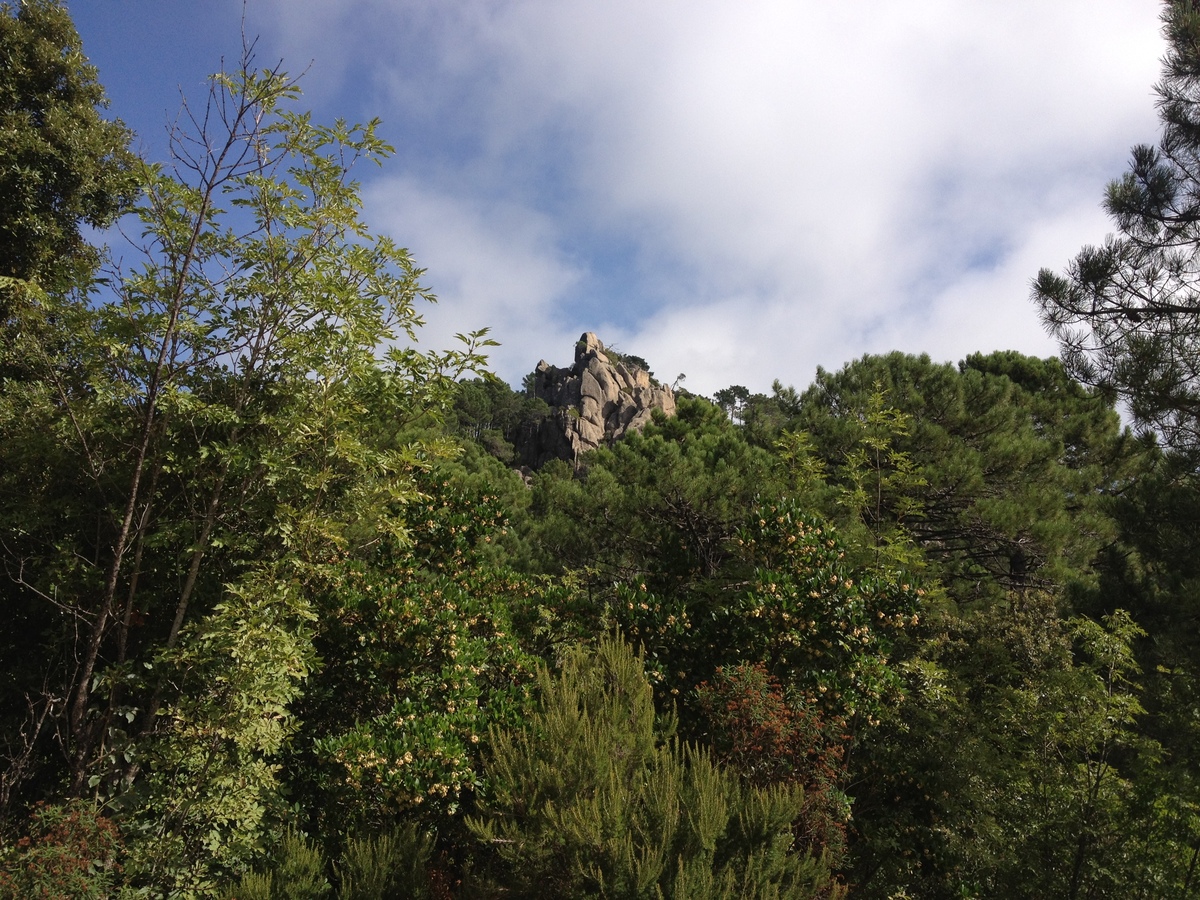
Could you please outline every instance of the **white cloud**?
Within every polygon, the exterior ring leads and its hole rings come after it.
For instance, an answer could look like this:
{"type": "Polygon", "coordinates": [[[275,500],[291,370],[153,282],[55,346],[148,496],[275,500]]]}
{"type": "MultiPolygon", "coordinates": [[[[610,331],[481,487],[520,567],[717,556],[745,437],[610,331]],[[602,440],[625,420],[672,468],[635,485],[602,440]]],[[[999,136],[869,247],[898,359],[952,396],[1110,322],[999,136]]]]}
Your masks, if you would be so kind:
{"type": "Polygon", "coordinates": [[[580,270],[555,253],[550,221],[529,211],[506,204],[484,206],[467,199],[435,191],[404,176],[374,182],[366,195],[366,213],[378,232],[389,234],[407,245],[420,266],[428,271],[423,281],[438,297],[438,303],[421,311],[427,323],[420,336],[423,345],[434,347],[450,347],[454,335],[488,327],[502,346],[491,352],[492,363],[511,380],[532,369],[542,348],[566,345],[567,335],[554,325],[555,309],[580,278],[580,270]]]}
{"type": "Polygon", "coordinates": [[[812,0],[606,2],[371,0],[337,5],[274,1],[274,39],[290,54],[338,59],[329,76],[385,105],[377,112],[407,128],[400,175],[373,187],[371,216],[413,247],[446,302],[430,319],[454,332],[490,323],[507,346],[497,359],[505,377],[518,376],[542,356],[560,362],[585,328],[650,360],[661,377],[687,371],[690,388],[709,392],[734,381],[764,390],[774,377],[805,385],[817,364],[834,367],[865,352],[897,348],[949,358],[999,346],[1051,353],[1028,298],[1028,283],[1041,265],[1062,266],[1081,244],[1101,239],[1106,227],[1097,207],[1105,181],[1119,174],[1130,143],[1154,140],[1157,131],[1151,91],[1162,47],[1154,5],[1138,0],[980,0],[831,4],[812,0]]]}

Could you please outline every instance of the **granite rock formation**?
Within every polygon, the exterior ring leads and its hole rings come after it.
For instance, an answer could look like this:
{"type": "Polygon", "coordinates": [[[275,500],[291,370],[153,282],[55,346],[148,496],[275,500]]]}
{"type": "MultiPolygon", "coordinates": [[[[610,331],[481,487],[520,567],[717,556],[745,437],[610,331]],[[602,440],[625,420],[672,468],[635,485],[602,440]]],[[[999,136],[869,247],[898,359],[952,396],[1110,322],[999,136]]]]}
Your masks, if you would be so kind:
{"type": "Polygon", "coordinates": [[[658,409],[668,416],[675,414],[675,400],[670,388],[655,382],[647,371],[605,348],[594,333],[583,333],[576,345],[574,364],[568,368],[555,367],[541,360],[534,372],[533,388],[536,397],[545,401],[550,408],[549,414],[539,422],[529,424],[517,438],[516,449],[519,460],[534,469],[553,459],[563,459],[577,466],[584,453],[603,445],[611,445],[630,430],[639,430],[651,419],[653,410],[658,409]]]}

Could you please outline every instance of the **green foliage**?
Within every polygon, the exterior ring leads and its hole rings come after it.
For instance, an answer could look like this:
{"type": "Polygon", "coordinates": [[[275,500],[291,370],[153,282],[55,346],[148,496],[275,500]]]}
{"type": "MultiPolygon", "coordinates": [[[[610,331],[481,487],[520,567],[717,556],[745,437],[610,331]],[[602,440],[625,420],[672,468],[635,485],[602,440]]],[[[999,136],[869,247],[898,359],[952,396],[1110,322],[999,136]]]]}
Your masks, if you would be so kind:
{"type": "Polygon", "coordinates": [[[0,451],[0,519],[14,528],[2,548],[8,574],[2,590],[24,635],[3,645],[8,672],[5,732],[11,760],[2,780],[4,802],[64,779],[73,793],[97,792],[118,809],[129,844],[128,876],[142,889],[198,897],[262,856],[283,821],[278,762],[293,729],[292,707],[313,664],[313,599],[346,558],[369,556],[379,541],[406,542],[405,505],[419,496],[412,474],[449,450],[445,441],[399,444],[375,423],[414,424],[448,406],[456,378],[482,362],[483,333],[466,336],[463,351],[424,354],[413,348],[422,300],[432,300],[407,252],[364,227],[352,164],[391,153],[371,124],[319,126],[288,108],[296,87],[278,72],[247,71],[215,77],[204,135],[177,135],[174,168],[142,167],[140,267],[114,272],[108,288],[90,299],[44,292],[27,316],[41,318],[22,346],[27,376],[0,394],[0,421],[12,426],[0,451]],[[67,766],[56,770],[50,735],[66,750],[67,766]]]}
{"type": "Polygon", "coordinates": [[[491,876],[499,888],[516,897],[815,897],[835,888],[821,859],[792,852],[791,825],[803,806],[803,793],[798,787],[744,788],[699,748],[668,741],[672,722],[659,722],[640,660],[619,638],[603,640],[595,651],[572,650],[563,658],[560,675],[540,672],[541,702],[525,728],[494,733],[487,771],[491,790],[471,828],[496,857],[491,876]]]}
{"type": "Polygon", "coordinates": [[[30,818],[27,834],[11,846],[0,848],[0,898],[7,900],[55,900],[62,897],[80,900],[104,900],[114,895],[114,888],[120,883],[121,867],[119,863],[120,838],[115,824],[100,813],[95,805],[86,801],[71,801],[61,804],[36,806],[30,818]]]}
{"type": "Polygon", "coordinates": [[[923,504],[915,493],[927,483],[915,471],[915,464],[910,455],[897,449],[895,444],[909,435],[910,416],[896,409],[885,406],[886,398],[882,387],[876,383],[862,411],[855,417],[861,425],[861,432],[842,464],[844,481],[842,505],[871,531],[876,545],[894,542],[899,536],[907,534],[906,529],[911,520],[922,516],[923,504]]]}
{"type": "Polygon", "coordinates": [[[188,628],[179,646],[162,654],[158,662],[178,699],[161,710],[162,723],[155,733],[123,751],[143,772],[115,801],[129,846],[126,870],[131,883],[165,889],[172,897],[207,896],[228,873],[245,870],[270,843],[283,816],[276,760],[295,727],[289,710],[315,661],[309,629],[314,615],[286,570],[264,572],[236,589],[203,620],[188,628]]]}
{"type": "Polygon", "coordinates": [[[223,896],[228,900],[320,900],[330,895],[331,886],[324,873],[325,861],[323,854],[301,835],[290,829],[283,836],[276,854],[276,865],[266,872],[246,873],[236,886],[223,896]]]}
{"type": "Polygon", "coordinates": [[[272,866],[264,871],[249,873],[223,895],[228,900],[314,900],[334,896],[339,900],[389,900],[400,897],[410,900],[424,900],[431,897],[429,867],[433,844],[432,837],[411,823],[372,837],[354,837],[349,840],[340,859],[334,866],[336,892],[325,874],[326,858],[319,848],[295,831],[286,832],[275,856],[272,866]]]}
{"type": "MultiPolygon", "coordinates": [[[[805,498],[814,509],[834,508],[837,504],[831,499],[836,493],[827,483],[827,470],[825,462],[818,456],[812,436],[805,431],[789,431],[783,430],[773,444],[777,466],[783,473],[785,482],[795,497],[805,498]]],[[[844,496],[844,492],[836,491],[844,496]]]]}
{"type": "Polygon", "coordinates": [[[514,442],[523,431],[536,427],[549,414],[549,407],[543,400],[513,391],[499,379],[488,377],[465,380],[459,383],[454,402],[454,412],[458,433],[482,445],[489,453],[508,465],[515,462],[514,442]]]}
{"type": "Polygon", "coordinates": [[[53,386],[38,381],[45,346],[61,342],[48,294],[85,289],[102,257],[81,235],[82,227],[106,228],[128,207],[138,193],[137,160],[128,150],[131,133],[118,121],[105,119],[101,112],[108,102],[65,7],[55,0],[0,4],[0,214],[0,425],[4,438],[0,459],[0,530],[5,536],[0,552],[6,576],[0,584],[0,601],[11,614],[0,663],[7,676],[0,690],[0,742],[5,762],[0,775],[0,816],[20,785],[54,780],[44,763],[56,721],[47,712],[46,688],[57,694],[62,664],[51,674],[40,664],[30,664],[30,651],[42,643],[60,643],[46,654],[53,659],[61,652],[62,629],[76,627],[53,613],[56,583],[85,571],[94,553],[72,561],[61,519],[63,513],[78,515],[87,502],[78,497],[79,460],[66,458],[59,445],[53,386]],[[53,563],[31,551],[31,533],[63,549],[53,563]],[[37,585],[44,597],[31,603],[28,590],[13,590],[12,584],[37,585]]]}
{"type": "MultiPolygon", "coordinates": [[[[663,704],[679,701],[685,735],[712,741],[713,717],[699,708],[693,689],[723,667],[732,670],[744,663],[757,663],[786,690],[789,709],[818,728],[827,747],[848,746],[859,729],[872,727],[882,706],[896,701],[898,684],[891,665],[896,641],[918,622],[925,592],[896,554],[885,556],[844,539],[840,528],[806,511],[806,499],[772,499],[772,485],[784,486],[811,457],[797,444],[795,464],[775,465],[765,450],[750,446],[725,416],[703,400],[684,400],[679,419],[657,423],[609,450],[591,454],[584,478],[544,471],[535,484],[534,515],[544,510],[538,538],[551,543],[560,564],[574,562],[586,592],[571,615],[580,637],[616,627],[643,646],[649,675],[663,704]]],[[[828,787],[821,799],[826,824],[804,826],[827,836],[847,819],[840,778],[822,770],[826,763],[819,752],[793,775],[798,783],[828,787]]]]}
{"type": "Polygon", "coordinates": [[[828,480],[843,492],[832,500],[868,526],[876,542],[890,543],[908,565],[920,567],[923,561],[903,555],[905,531],[921,548],[953,598],[959,602],[1000,601],[1007,589],[1046,589],[1088,577],[1088,567],[1098,550],[1115,535],[1106,500],[1129,482],[1140,450],[1122,429],[1110,403],[1071,381],[1057,362],[1008,353],[970,356],[957,367],[933,364],[928,358],[895,353],[880,357],[865,357],[834,373],[819,371],[816,383],[795,400],[789,427],[807,432],[828,480]]]}
{"type": "Polygon", "coordinates": [[[714,401],[730,418],[733,422],[737,423],[742,421],[744,409],[750,398],[750,391],[742,385],[734,385],[717,391],[714,395],[714,401]]]}
{"type": "MultiPolygon", "coordinates": [[[[131,135],[120,121],[104,119],[99,111],[109,104],[94,67],[89,63],[67,10],[56,0],[24,0],[20,4],[3,3],[0,14],[0,132],[5,136],[0,145],[0,277],[39,281],[46,286],[62,288],[93,268],[99,257],[80,235],[80,226],[108,227],[136,195],[135,159],[128,149],[131,135]]],[[[4,289],[0,288],[0,313],[8,313],[4,289]]]]}
{"type": "Polygon", "coordinates": [[[1182,809],[1161,802],[1169,793],[1152,773],[1161,751],[1142,731],[1137,667],[1131,648],[1141,633],[1124,612],[1100,622],[1079,618],[1064,620],[1055,616],[1053,599],[1028,595],[1013,605],[962,618],[946,618],[927,629],[925,651],[900,667],[906,683],[907,702],[862,741],[855,758],[855,863],[851,873],[863,897],[890,897],[902,889],[910,896],[945,898],[968,896],[1184,896],[1191,837],[1179,835],[1182,809]],[[1176,833],[1168,850],[1166,835],[1176,833]]]}
{"type": "Polygon", "coordinates": [[[878,717],[881,707],[892,701],[896,683],[890,662],[897,637],[919,622],[924,590],[902,569],[890,564],[865,567],[853,563],[835,527],[806,513],[790,500],[754,508],[737,541],[744,559],[754,567],[750,582],[738,611],[744,623],[747,658],[764,661],[812,704],[820,705],[841,724],[857,717],[869,725],[878,717]]]}
{"type": "Polygon", "coordinates": [[[59,3],[33,0],[0,11],[0,126],[12,138],[0,152],[0,263],[4,333],[0,351],[0,598],[8,625],[0,637],[0,827],[20,839],[1,849],[0,896],[319,898],[452,897],[840,897],[839,864],[860,897],[1190,897],[1200,854],[1200,695],[1194,622],[1200,603],[1195,460],[1132,441],[1119,427],[1113,396],[1180,449],[1195,450],[1193,92],[1199,16],[1182,1],[1169,4],[1164,146],[1135,152],[1134,170],[1108,197],[1123,236],[1081,256],[1064,280],[1043,274],[1037,292],[1072,369],[1104,389],[1083,389],[1060,364],[1009,353],[970,356],[955,368],[904,354],[862,358],[800,393],[777,383],[769,397],[732,385],[712,403],[694,397],[574,470],[550,464],[526,488],[508,442],[545,416],[545,405],[477,373],[487,334],[471,332],[459,352],[416,350],[420,303],[433,300],[407,251],[365,229],[352,166],[389,155],[373,124],[320,126],[292,109],[296,86],[277,70],[218,75],[198,135],[175,133],[171,166],[137,165],[123,127],[98,116],[105,98],[59,3]],[[88,287],[98,257],[81,243],[79,227],[108,225],[139,191],[137,261],[88,287]]]}
{"type": "Polygon", "coordinates": [[[1059,339],[1065,364],[1075,377],[1121,397],[1140,425],[1161,435],[1169,446],[1193,452],[1200,441],[1200,384],[1195,363],[1200,353],[1200,304],[1197,300],[1196,259],[1200,246],[1198,162],[1200,158],[1200,94],[1200,17],[1192,0],[1168,0],[1162,15],[1168,47],[1163,63],[1163,76],[1156,89],[1163,128],[1158,146],[1134,146],[1128,173],[1108,185],[1104,205],[1119,232],[1099,247],[1085,246],[1061,276],[1043,268],[1035,281],[1033,297],[1051,334],[1059,339]]]}
{"type": "MultiPolygon", "coordinates": [[[[1150,636],[1137,644],[1138,660],[1144,672],[1145,731],[1164,747],[1160,789],[1165,802],[1177,806],[1181,823],[1194,819],[1194,811],[1200,807],[1200,779],[1194,765],[1200,757],[1200,650],[1193,624],[1200,612],[1200,545],[1194,524],[1200,514],[1200,491],[1193,468],[1184,455],[1172,453],[1161,456],[1122,497],[1116,512],[1122,541],[1102,557],[1099,589],[1092,595],[1079,598],[1082,610],[1097,617],[1126,605],[1150,636]]],[[[1194,826],[1181,824],[1172,830],[1170,840],[1200,845],[1194,826]]]]}
{"type": "Polygon", "coordinates": [[[430,897],[429,867],[433,849],[433,841],[430,835],[421,831],[417,825],[411,823],[374,838],[350,839],[341,864],[336,867],[339,883],[338,900],[389,900],[395,896],[419,900],[430,897]]]}
{"type": "Polygon", "coordinates": [[[611,449],[598,449],[588,457],[586,473],[582,478],[551,466],[541,472],[534,485],[535,540],[541,549],[543,567],[550,572],[570,568],[587,571],[595,585],[646,582],[655,593],[679,593],[716,574],[730,557],[729,542],[756,494],[770,488],[771,462],[766,452],[749,446],[718,408],[701,399],[684,399],[679,402],[677,417],[654,421],[640,434],[629,435],[611,449]]]}
{"type": "Polygon", "coordinates": [[[516,721],[525,707],[533,664],[517,645],[503,599],[522,589],[519,580],[488,582],[485,573],[465,573],[460,579],[424,574],[412,569],[386,574],[354,567],[334,584],[323,612],[318,645],[326,661],[303,702],[304,729],[301,746],[311,740],[311,757],[297,774],[317,795],[312,808],[320,815],[322,831],[341,832],[361,823],[376,827],[397,813],[419,809],[426,817],[453,816],[478,784],[478,744],[491,723],[516,721]]]}
{"type": "Polygon", "coordinates": [[[419,815],[453,837],[464,805],[469,805],[481,781],[479,752],[491,725],[519,723],[527,709],[536,660],[523,648],[515,619],[536,609],[547,589],[543,583],[486,562],[488,550],[506,525],[495,495],[471,491],[432,473],[418,480],[427,493],[409,507],[411,547],[381,545],[373,557],[330,567],[319,599],[316,647],[323,660],[297,709],[304,724],[295,744],[298,752],[291,767],[292,791],[312,812],[314,831],[335,844],[354,832],[383,830],[399,815],[419,815]]]}
{"type": "Polygon", "coordinates": [[[1060,342],[1064,363],[1074,376],[1122,400],[1138,427],[1160,438],[1169,451],[1146,467],[1117,510],[1123,541],[1104,555],[1100,591],[1081,600],[1100,614],[1126,606],[1151,636],[1137,649],[1144,664],[1149,733],[1164,746],[1164,764],[1148,782],[1158,794],[1153,804],[1171,821],[1143,851],[1147,870],[1177,869],[1188,859],[1187,884],[1163,875],[1161,896],[1183,896],[1196,885],[1198,782],[1195,762],[1200,756],[1200,696],[1194,628],[1197,594],[1194,514],[1196,510],[1196,454],[1200,446],[1200,386],[1196,375],[1200,354],[1196,270],[1200,233],[1197,226],[1198,84],[1200,53],[1200,15],[1191,0],[1165,2],[1162,15],[1167,48],[1157,92],[1162,129],[1158,146],[1135,146],[1127,173],[1108,185],[1104,204],[1118,232],[1099,246],[1085,246],[1061,274],[1043,269],[1032,290],[1047,328],[1060,342]]]}

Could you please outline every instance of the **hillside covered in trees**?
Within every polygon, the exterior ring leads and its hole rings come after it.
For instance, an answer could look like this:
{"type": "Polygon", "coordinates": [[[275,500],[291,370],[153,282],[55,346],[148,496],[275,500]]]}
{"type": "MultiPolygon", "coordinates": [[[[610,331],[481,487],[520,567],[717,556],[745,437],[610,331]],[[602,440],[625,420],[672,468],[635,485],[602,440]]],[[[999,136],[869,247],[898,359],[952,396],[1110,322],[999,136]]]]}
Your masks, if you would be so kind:
{"type": "Polygon", "coordinates": [[[468,332],[455,350],[419,350],[422,305],[433,300],[410,253],[363,222],[354,167],[390,156],[373,123],[319,125],[303,114],[296,82],[244,55],[241,68],[216,76],[162,162],[137,159],[61,4],[29,0],[0,10],[0,610],[0,897],[185,898],[796,898],[1186,898],[1200,895],[1200,304],[1196,271],[1200,252],[1200,15],[1187,0],[1168,3],[1159,146],[1140,147],[1105,199],[1118,235],[1035,280],[1032,298],[1064,349],[1061,361],[998,351],[947,364],[901,353],[861,357],[799,389],[777,382],[769,396],[734,385],[707,399],[657,384],[643,359],[587,342],[571,371],[542,366],[516,391],[487,372],[487,331],[468,332]],[[567,384],[612,364],[611,398],[567,384]],[[592,437],[551,459],[546,427],[592,437]],[[90,242],[98,234],[125,241],[119,253],[90,242]]]}

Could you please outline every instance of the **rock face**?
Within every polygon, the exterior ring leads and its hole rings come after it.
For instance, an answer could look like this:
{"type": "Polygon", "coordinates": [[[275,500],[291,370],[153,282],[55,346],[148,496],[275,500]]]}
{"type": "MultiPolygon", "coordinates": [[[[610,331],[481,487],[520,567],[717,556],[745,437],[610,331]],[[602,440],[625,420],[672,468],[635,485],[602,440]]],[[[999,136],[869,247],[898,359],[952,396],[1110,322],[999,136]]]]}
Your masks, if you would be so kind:
{"type": "Polygon", "coordinates": [[[640,430],[651,418],[653,409],[660,409],[669,417],[675,414],[675,401],[670,388],[653,382],[648,371],[608,353],[594,333],[583,333],[576,345],[574,364],[569,368],[559,368],[540,361],[534,373],[534,393],[551,407],[550,414],[539,423],[532,424],[517,438],[516,451],[523,464],[536,468],[553,459],[563,459],[577,466],[582,455],[601,445],[610,445],[630,430],[640,430]]]}

